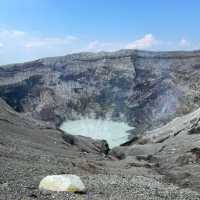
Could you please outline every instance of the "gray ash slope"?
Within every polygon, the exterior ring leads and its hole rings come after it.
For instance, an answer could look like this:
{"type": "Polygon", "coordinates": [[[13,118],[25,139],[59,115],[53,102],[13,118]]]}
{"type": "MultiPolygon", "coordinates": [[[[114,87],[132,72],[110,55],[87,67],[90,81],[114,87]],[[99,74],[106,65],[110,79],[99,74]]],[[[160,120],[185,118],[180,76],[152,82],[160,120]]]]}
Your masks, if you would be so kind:
{"type": "Polygon", "coordinates": [[[35,119],[29,118],[12,110],[2,99],[0,102],[0,200],[30,200],[37,199],[41,200],[88,199],[101,200],[113,199],[160,200],[196,200],[200,199],[199,178],[200,173],[199,166],[199,156],[193,157],[200,152],[194,150],[199,143],[192,143],[198,140],[199,136],[199,123],[200,112],[199,110],[192,114],[180,119],[179,125],[186,123],[184,126],[176,126],[179,131],[178,137],[167,137],[169,125],[157,131],[166,139],[163,142],[149,141],[150,143],[141,145],[139,141],[130,147],[123,147],[112,151],[106,156],[96,150],[99,146],[99,142],[77,137],[73,139],[80,142],[72,145],[66,141],[67,134],[63,139],[62,134],[59,130],[46,128],[41,122],[34,123],[35,119]],[[87,194],[76,194],[64,192],[42,192],[38,190],[38,185],[41,179],[47,175],[52,174],[65,174],[70,173],[79,175],[87,187],[87,194]],[[167,180],[166,177],[173,175],[174,180],[167,180]],[[124,154],[123,158],[117,159],[119,154],[124,154]],[[175,154],[170,151],[177,147],[175,154]],[[83,149],[84,146],[91,147],[88,149],[83,149]],[[181,187],[176,186],[171,183],[179,184],[181,187]],[[177,145],[181,143],[183,147],[177,145]],[[168,157],[168,163],[165,162],[168,157]],[[180,132],[183,128],[184,132],[180,132]]]}
{"type": "Polygon", "coordinates": [[[151,52],[131,50],[122,50],[115,52],[85,53],[75,54],[59,57],[46,58],[20,64],[14,64],[0,67],[0,96],[11,106],[18,112],[23,112],[35,119],[45,121],[58,126],[61,123],[66,119],[77,119],[81,116],[92,116],[117,120],[124,121],[136,127],[137,132],[155,128],[164,124],[177,116],[181,116],[198,108],[200,103],[199,99],[200,51],[188,52],[151,52]]]}

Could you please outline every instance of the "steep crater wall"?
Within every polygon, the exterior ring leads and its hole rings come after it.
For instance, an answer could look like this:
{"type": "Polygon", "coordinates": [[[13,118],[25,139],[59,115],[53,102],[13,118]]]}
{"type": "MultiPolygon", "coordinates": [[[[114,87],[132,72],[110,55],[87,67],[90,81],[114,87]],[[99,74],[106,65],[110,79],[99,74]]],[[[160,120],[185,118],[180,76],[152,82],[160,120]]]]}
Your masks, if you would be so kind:
{"type": "Polygon", "coordinates": [[[110,53],[86,53],[74,54],[61,57],[46,58],[31,62],[0,67],[0,96],[17,111],[27,113],[38,119],[52,123],[58,126],[65,120],[72,119],[78,119],[82,117],[103,118],[126,122],[136,127],[135,131],[141,131],[159,126],[167,122],[176,116],[182,115],[196,109],[200,103],[199,98],[200,52],[149,52],[126,50],[110,53]]]}

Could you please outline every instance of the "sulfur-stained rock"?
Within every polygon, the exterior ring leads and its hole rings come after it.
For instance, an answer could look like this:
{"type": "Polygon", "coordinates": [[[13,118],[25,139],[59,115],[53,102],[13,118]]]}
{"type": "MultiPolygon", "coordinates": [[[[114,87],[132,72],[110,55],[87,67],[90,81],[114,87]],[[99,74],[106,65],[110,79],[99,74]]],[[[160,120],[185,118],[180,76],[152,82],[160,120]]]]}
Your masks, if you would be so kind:
{"type": "Polygon", "coordinates": [[[79,177],[75,175],[69,174],[67,175],[55,175],[47,176],[41,180],[40,184],[39,185],[39,189],[42,190],[58,191],[75,192],[85,192],[86,189],[83,183],[79,177]]]}

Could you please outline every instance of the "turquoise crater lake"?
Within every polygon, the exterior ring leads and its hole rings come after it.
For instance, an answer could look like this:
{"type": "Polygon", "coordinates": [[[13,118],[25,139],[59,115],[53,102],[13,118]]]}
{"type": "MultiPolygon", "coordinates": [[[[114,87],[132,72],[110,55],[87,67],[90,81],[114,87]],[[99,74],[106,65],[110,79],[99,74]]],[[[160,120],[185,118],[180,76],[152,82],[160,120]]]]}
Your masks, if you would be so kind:
{"type": "Polygon", "coordinates": [[[61,129],[65,132],[74,135],[80,135],[93,138],[93,139],[97,139],[106,140],[108,143],[110,148],[112,148],[124,143],[128,141],[128,137],[129,135],[128,131],[134,128],[123,122],[118,122],[109,120],[93,119],[79,119],[81,120],[68,121],[64,122],[61,126],[60,129],[61,129]]]}

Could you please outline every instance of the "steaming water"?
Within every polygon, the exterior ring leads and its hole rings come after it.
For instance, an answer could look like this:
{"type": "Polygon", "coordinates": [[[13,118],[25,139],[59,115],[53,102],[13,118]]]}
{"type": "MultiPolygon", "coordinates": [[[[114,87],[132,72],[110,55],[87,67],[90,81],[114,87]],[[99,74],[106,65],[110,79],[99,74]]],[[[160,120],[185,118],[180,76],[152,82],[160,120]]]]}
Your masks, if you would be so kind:
{"type": "Polygon", "coordinates": [[[134,128],[129,126],[126,123],[122,122],[116,122],[108,120],[90,119],[80,119],[82,120],[68,121],[67,121],[62,124],[60,128],[67,133],[74,135],[80,135],[90,137],[94,139],[103,139],[107,140],[108,143],[111,148],[118,146],[123,143],[128,141],[128,137],[129,133],[126,132],[134,128]]]}

